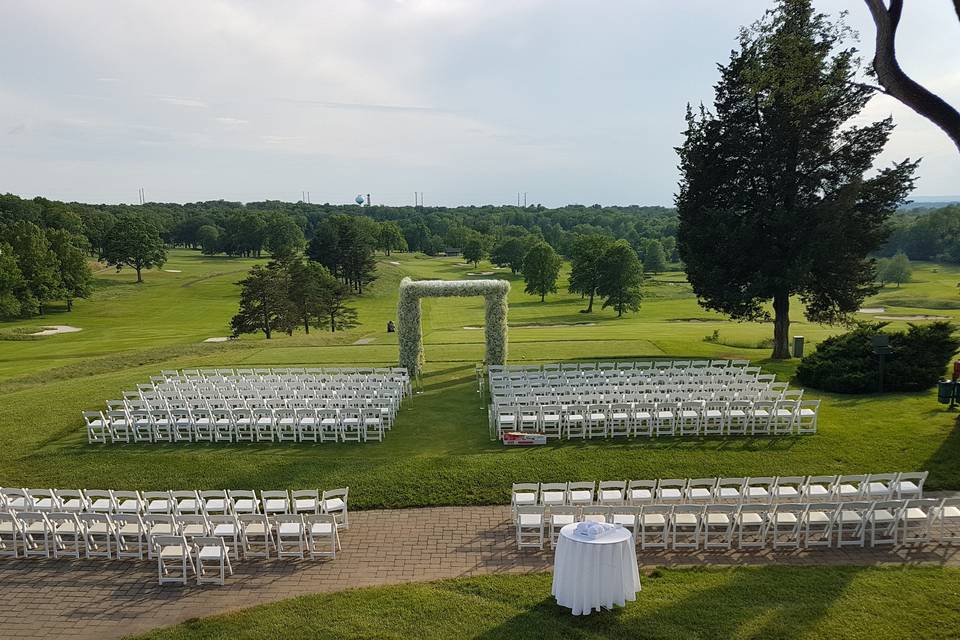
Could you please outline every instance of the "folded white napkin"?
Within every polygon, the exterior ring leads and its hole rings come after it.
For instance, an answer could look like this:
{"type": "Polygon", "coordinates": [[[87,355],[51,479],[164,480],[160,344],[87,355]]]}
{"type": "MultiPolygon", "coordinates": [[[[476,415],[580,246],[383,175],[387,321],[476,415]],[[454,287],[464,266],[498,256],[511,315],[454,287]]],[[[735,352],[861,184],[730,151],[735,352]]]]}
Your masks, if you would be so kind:
{"type": "Polygon", "coordinates": [[[579,536],[592,539],[597,538],[614,528],[613,525],[605,523],[599,523],[588,521],[578,522],[575,532],[579,536]]]}

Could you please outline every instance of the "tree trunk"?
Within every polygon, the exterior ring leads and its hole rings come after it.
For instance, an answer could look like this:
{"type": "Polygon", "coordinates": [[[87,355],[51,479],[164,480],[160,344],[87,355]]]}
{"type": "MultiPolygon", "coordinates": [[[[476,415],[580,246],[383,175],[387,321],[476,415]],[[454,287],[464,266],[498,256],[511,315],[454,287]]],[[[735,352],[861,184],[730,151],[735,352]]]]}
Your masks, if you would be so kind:
{"type": "Polygon", "coordinates": [[[143,281],[141,273],[141,269],[143,269],[139,266],[136,267],[137,279],[137,283],[142,283],[143,281]]]}
{"type": "Polygon", "coordinates": [[[73,302],[71,298],[67,298],[66,303],[68,312],[72,311],[72,306],[73,302]]]}
{"type": "Polygon", "coordinates": [[[771,359],[790,359],[789,344],[789,329],[790,325],[789,310],[789,295],[785,293],[779,293],[774,296],[773,304],[775,317],[774,320],[774,343],[771,359]]]}
{"type": "Polygon", "coordinates": [[[304,322],[305,334],[309,335],[309,319],[307,315],[305,315],[304,318],[304,322]]]}
{"type": "Polygon", "coordinates": [[[586,310],[585,309],[585,313],[592,313],[592,309],[594,301],[595,290],[591,289],[590,294],[588,306],[586,310]]]}
{"type": "Polygon", "coordinates": [[[331,313],[330,320],[330,329],[332,333],[335,332],[335,314],[331,313]]]}
{"type": "Polygon", "coordinates": [[[545,300],[545,294],[543,293],[541,293],[541,302],[542,304],[545,300]]]}

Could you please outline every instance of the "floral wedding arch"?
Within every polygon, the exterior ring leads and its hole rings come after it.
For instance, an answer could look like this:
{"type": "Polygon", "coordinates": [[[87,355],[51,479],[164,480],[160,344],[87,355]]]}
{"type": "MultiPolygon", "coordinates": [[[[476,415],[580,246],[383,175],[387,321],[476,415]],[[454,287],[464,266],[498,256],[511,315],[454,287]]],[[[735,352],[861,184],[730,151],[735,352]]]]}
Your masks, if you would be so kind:
{"type": "Polygon", "coordinates": [[[412,378],[419,374],[424,361],[420,299],[424,297],[452,297],[483,296],[485,300],[485,363],[500,365],[507,363],[507,321],[508,307],[507,298],[510,288],[509,281],[496,279],[476,280],[427,280],[415,281],[405,277],[401,282],[397,314],[398,323],[399,361],[400,365],[407,368],[412,378]]]}

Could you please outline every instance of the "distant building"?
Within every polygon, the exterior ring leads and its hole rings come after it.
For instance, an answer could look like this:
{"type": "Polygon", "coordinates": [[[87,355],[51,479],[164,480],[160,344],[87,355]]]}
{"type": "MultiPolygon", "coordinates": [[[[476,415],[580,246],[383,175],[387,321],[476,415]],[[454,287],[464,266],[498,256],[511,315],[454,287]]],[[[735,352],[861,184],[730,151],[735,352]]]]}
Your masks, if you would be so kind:
{"type": "Polygon", "coordinates": [[[444,250],[446,257],[458,257],[462,255],[462,249],[453,247],[446,247],[444,250]]]}

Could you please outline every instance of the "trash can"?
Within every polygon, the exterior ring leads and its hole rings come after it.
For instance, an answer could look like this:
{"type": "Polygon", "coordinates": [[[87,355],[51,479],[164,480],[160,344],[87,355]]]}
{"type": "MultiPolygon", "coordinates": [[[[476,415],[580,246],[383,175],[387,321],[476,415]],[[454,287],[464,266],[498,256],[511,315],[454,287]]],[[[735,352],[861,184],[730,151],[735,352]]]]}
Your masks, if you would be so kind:
{"type": "Polygon", "coordinates": [[[794,336],[793,341],[793,358],[803,358],[804,346],[804,336],[794,336]]]}
{"type": "Polygon", "coordinates": [[[949,380],[941,379],[938,383],[938,402],[942,404],[950,404],[955,394],[956,382],[949,380]]]}

